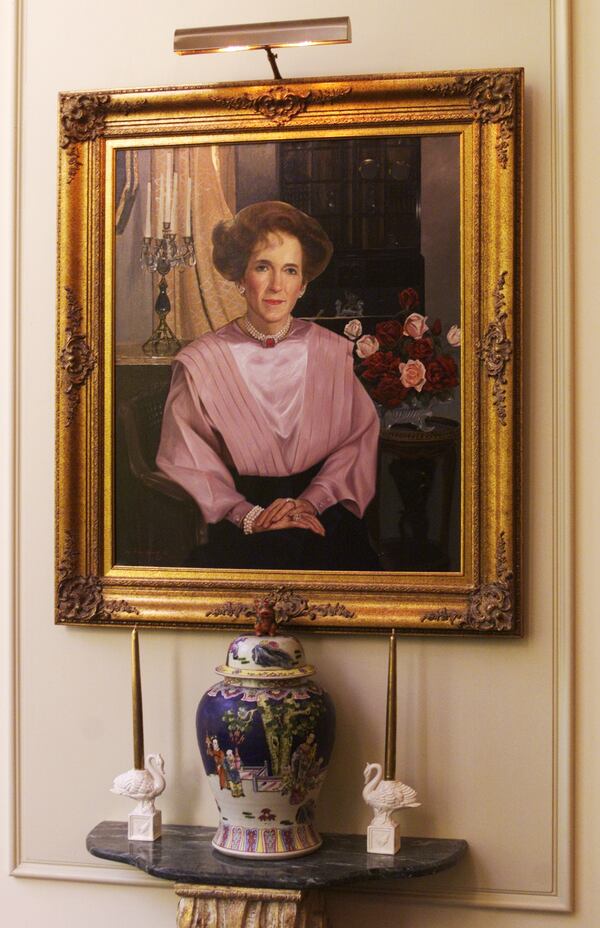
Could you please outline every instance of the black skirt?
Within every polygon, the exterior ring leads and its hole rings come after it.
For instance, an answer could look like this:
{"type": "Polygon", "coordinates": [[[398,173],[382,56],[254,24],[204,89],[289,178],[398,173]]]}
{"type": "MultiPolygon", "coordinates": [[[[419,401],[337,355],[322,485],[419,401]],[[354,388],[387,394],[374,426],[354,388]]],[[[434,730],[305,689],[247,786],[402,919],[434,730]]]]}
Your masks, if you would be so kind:
{"type": "MultiPolygon", "coordinates": [[[[323,512],[319,517],[325,529],[325,536],[321,537],[310,530],[300,528],[277,530],[245,535],[242,529],[226,519],[209,527],[209,539],[207,544],[196,549],[190,565],[217,569],[236,568],[271,570],[381,570],[378,559],[370,544],[364,520],[357,518],[341,504],[336,504],[323,512]]],[[[320,464],[301,473],[280,477],[244,476],[233,473],[237,490],[254,504],[265,507],[278,498],[297,498],[310,483],[320,469],[320,464]]]]}

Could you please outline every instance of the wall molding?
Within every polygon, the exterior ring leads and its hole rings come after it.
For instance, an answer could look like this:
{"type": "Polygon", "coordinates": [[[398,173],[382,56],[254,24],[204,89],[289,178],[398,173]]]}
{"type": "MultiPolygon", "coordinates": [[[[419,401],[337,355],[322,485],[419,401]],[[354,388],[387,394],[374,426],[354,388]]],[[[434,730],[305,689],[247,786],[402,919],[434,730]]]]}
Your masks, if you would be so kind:
{"type": "Polygon", "coordinates": [[[567,912],[573,912],[573,778],[574,734],[572,717],[574,696],[574,600],[573,577],[574,552],[573,483],[573,401],[562,385],[572,382],[573,313],[572,308],[572,170],[571,28],[572,0],[548,0],[550,24],[551,159],[552,247],[552,362],[555,373],[552,400],[553,453],[552,458],[553,563],[552,618],[553,652],[553,719],[552,889],[547,893],[534,892],[486,891],[428,894],[396,890],[393,894],[416,902],[483,908],[567,912]]]}
{"type": "Polygon", "coordinates": [[[0,405],[0,549],[0,610],[5,619],[2,625],[4,664],[8,686],[2,714],[2,728],[6,735],[7,777],[8,790],[6,823],[9,830],[9,868],[14,866],[19,854],[19,769],[18,630],[17,607],[18,574],[17,555],[19,537],[17,516],[18,482],[18,431],[19,399],[17,385],[18,330],[20,235],[20,184],[22,48],[22,0],[14,0],[3,5],[2,16],[4,27],[0,34],[0,110],[4,116],[0,138],[0,203],[7,205],[0,212],[0,302],[8,310],[0,314],[0,393],[7,401],[0,405]]]}
{"type": "Polygon", "coordinates": [[[554,646],[555,805],[553,828],[554,860],[554,888],[557,900],[562,900],[567,911],[573,910],[574,812],[574,736],[573,715],[574,693],[574,514],[573,481],[574,414],[572,397],[562,387],[574,376],[573,365],[572,175],[572,122],[571,0],[550,0],[552,11],[552,232],[554,364],[556,372],[553,387],[554,430],[555,442],[553,485],[555,500],[553,537],[555,541],[553,614],[554,646]]]}
{"type": "MultiPolygon", "coordinates": [[[[573,537],[572,460],[573,417],[570,399],[560,385],[572,382],[571,229],[571,0],[548,0],[551,35],[551,102],[552,298],[553,366],[556,373],[553,391],[553,461],[552,484],[553,516],[553,753],[552,886],[550,892],[475,891],[424,893],[413,890],[358,889],[352,892],[390,896],[413,903],[490,909],[572,912],[573,811],[572,786],[573,729],[572,720],[573,680],[573,537]]],[[[129,869],[100,865],[80,866],[62,862],[21,860],[20,815],[18,562],[12,560],[12,551],[18,551],[18,471],[19,399],[16,388],[18,381],[19,255],[20,145],[22,66],[22,0],[14,0],[10,5],[13,23],[6,20],[2,47],[6,55],[3,72],[13,71],[8,86],[5,80],[3,94],[9,116],[0,154],[0,191],[9,195],[0,199],[13,204],[9,219],[1,225],[13,224],[3,241],[16,243],[12,253],[3,252],[0,279],[5,305],[14,307],[0,322],[1,383],[6,380],[5,396],[13,399],[11,420],[0,418],[0,431],[16,449],[12,460],[6,451],[6,478],[0,486],[0,502],[7,502],[0,532],[7,537],[7,558],[2,568],[6,581],[3,585],[4,614],[15,616],[6,633],[10,683],[10,711],[14,729],[7,723],[7,738],[10,755],[10,871],[14,877],[170,888],[170,884],[129,869]]]]}
{"type": "Polygon", "coordinates": [[[150,887],[157,889],[168,889],[172,891],[174,883],[147,875],[143,871],[106,864],[102,865],[92,863],[88,866],[64,864],[58,864],[50,861],[38,862],[21,862],[11,871],[11,875],[17,877],[57,881],[101,883],[105,884],[150,887]]]}

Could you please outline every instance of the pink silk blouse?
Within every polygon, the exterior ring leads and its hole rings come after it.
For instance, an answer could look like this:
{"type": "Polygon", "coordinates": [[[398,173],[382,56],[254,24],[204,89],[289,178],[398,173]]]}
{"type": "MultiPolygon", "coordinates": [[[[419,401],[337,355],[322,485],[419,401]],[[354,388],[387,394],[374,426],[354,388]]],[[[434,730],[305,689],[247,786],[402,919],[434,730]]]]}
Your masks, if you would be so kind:
{"type": "Polygon", "coordinates": [[[227,518],[239,525],[254,504],[237,491],[228,464],[242,475],[285,476],[304,471],[322,461],[323,465],[301,496],[311,502],[319,512],[339,502],[360,518],[374,494],[379,422],[373,403],[353,372],[352,343],[314,323],[294,319],[289,335],[273,348],[266,348],[231,323],[192,342],[175,358],[171,386],[164,412],[157,467],[193,496],[208,523],[227,518]]]}

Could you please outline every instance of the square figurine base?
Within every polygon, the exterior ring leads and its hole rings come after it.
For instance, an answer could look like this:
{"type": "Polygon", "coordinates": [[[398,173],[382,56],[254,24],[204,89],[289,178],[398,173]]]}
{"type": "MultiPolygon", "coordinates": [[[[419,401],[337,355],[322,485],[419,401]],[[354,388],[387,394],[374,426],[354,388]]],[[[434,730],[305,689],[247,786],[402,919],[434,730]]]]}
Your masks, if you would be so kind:
{"type": "Polygon", "coordinates": [[[401,836],[399,824],[394,824],[390,825],[372,825],[367,828],[367,852],[370,853],[395,855],[399,851],[401,844],[401,836]]]}
{"type": "Polygon", "coordinates": [[[162,820],[160,811],[155,811],[152,813],[139,813],[133,812],[128,815],[128,839],[139,841],[153,841],[161,836],[161,830],[162,820]]]}

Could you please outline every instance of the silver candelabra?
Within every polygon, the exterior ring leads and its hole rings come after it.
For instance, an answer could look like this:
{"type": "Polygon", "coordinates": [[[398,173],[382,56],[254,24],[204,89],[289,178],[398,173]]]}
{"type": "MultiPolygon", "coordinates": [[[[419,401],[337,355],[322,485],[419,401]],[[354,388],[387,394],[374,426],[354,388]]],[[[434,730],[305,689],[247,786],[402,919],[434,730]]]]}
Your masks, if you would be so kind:
{"type": "Polygon", "coordinates": [[[162,238],[143,237],[140,259],[142,269],[160,274],[158,295],[154,308],[159,320],[149,339],[141,346],[144,353],[153,357],[162,357],[174,355],[182,346],[167,323],[166,318],[171,310],[171,303],[168,294],[167,274],[174,268],[182,269],[196,265],[196,256],[193,235],[183,235],[183,246],[178,246],[176,233],[171,231],[171,222],[164,222],[162,238]]]}

